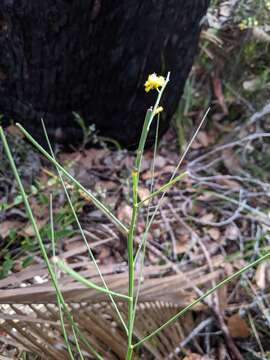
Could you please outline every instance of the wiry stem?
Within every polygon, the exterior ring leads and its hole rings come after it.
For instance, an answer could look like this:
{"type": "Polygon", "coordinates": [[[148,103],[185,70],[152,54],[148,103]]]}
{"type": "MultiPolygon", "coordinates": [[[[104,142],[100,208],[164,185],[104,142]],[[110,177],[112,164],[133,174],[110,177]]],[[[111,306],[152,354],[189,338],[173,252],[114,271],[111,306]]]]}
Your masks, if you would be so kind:
{"type": "Polygon", "coordinates": [[[205,299],[220,288],[233,280],[238,277],[245,272],[258,265],[262,262],[270,258],[270,252],[266,253],[266,254],[255,261],[247,265],[238,271],[229,276],[207,291],[201,296],[180,311],[165,323],[150,334],[135,344],[134,343],[134,348],[135,348],[141,345],[145,342],[149,340],[174,322],[180,317],[184,315],[186,313],[196,305],[203,301],[205,299]]]}
{"type": "Polygon", "coordinates": [[[11,167],[19,188],[20,192],[22,196],[29,219],[32,225],[39,244],[40,250],[45,262],[54,287],[56,291],[56,294],[63,306],[64,311],[75,330],[85,344],[91,351],[95,356],[98,359],[102,360],[102,357],[85,338],[80,332],[72,317],[69,312],[62,294],[59,288],[56,276],[52,266],[50,262],[42,239],[30,205],[28,199],[15,163],[8,144],[3,130],[0,125],[0,137],[3,143],[4,148],[11,167]]]}
{"type": "Polygon", "coordinates": [[[133,202],[132,211],[132,217],[128,235],[128,257],[129,279],[129,291],[128,295],[130,299],[128,306],[128,349],[126,357],[126,360],[131,360],[133,355],[133,350],[134,348],[132,343],[133,337],[134,320],[135,316],[136,308],[134,308],[134,242],[135,232],[137,224],[138,210],[139,210],[138,203],[138,189],[141,166],[144,150],[148,134],[153,120],[156,115],[157,109],[159,105],[161,98],[166,86],[169,81],[169,73],[161,90],[159,90],[157,99],[153,109],[149,109],[146,115],[140,140],[137,152],[135,163],[135,167],[132,173],[132,187],[133,193],[132,204],[133,202]]]}
{"type": "Polygon", "coordinates": [[[62,167],[46,150],[42,148],[28,132],[19,124],[17,124],[18,127],[23,133],[26,137],[38,150],[41,153],[54,165],[70,180],[84,193],[85,193],[97,208],[105,215],[109,218],[111,222],[115,224],[122,233],[126,234],[128,233],[128,229],[126,227],[112,212],[88,190],[83,186],[62,167]]]}

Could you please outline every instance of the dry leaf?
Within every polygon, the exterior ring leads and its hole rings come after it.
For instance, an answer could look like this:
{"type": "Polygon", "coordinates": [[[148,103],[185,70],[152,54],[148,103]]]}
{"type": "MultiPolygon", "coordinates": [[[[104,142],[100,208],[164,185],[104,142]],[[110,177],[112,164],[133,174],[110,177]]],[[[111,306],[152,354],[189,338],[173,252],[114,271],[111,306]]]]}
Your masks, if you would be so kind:
{"type": "Polygon", "coordinates": [[[66,163],[76,162],[82,157],[82,153],[78,151],[73,151],[75,152],[64,153],[60,153],[59,156],[59,162],[61,163],[68,164],[66,163]]]}
{"type": "Polygon", "coordinates": [[[235,153],[233,149],[229,148],[228,149],[224,149],[222,152],[222,159],[227,169],[231,174],[232,170],[234,173],[241,169],[240,161],[239,160],[235,155],[235,153]]]}
{"type": "Polygon", "coordinates": [[[155,168],[161,169],[165,167],[166,163],[166,158],[162,157],[164,156],[157,155],[155,159],[155,168]]]}
{"type": "Polygon", "coordinates": [[[111,191],[116,189],[117,188],[117,184],[113,181],[103,181],[99,180],[96,184],[95,189],[98,191],[111,191]]]}
{"type": "Polygon", "coordinates": [[[213,213],[209,213],[204,215],[200,218],[201,222],[205,223],[210,222],[212,222],[214,219],[214,215],[213,213]]]}
{"type": "Polygon", "coordinates": [[[7,127],[7,132],[12,135],[17,136],[22,139],[23,137],[24,139],[24,136],[22,132],[20,131],[18,127],[14,125],[11,125],[7,127]]]}
{"type": "Polygon", "coordinates": [[[226,228],[225,233],[224,235],[225,239],[233,240],[237,240],[239,236],[239,231],[238,227],[233,224],[231,224],[226,228]]]}
{"type": "Polygon", "coordinates": [[[187,252],[190,246],[189,244],[178,244],[178,242],[175,246],[175,253],[178,255],[183,254],[187,252]]]}
{"type": "MultiPolygon", "coordinates": [[[[83,241],[81,240],[76,240],[72,241],[65,241],[64,244],[64,249],[66,252],[74,250],[80,248],[85,245],[83,241]]],[[[85,247],[85,251],[87,251],[87,248],[85,247]]]]}
{"type": "Polygon", "coordinates": [[[192,142],[191,147],[194,151],[195,150],[200,149],[202,146],[202,144],[196,139],[192,142]]]}
{"type": "Polygon", "coordinates": [[[217,228],[211,228],[207,231],[211,238],[216,241],[220,239],[221,233],[219,229],[217,228]]]}
{"type": "Polygon", "coordinates": [[[18,230],[24,226],[24,223],[17,221],[11,221],[8,220],[1,222],[0,229],[0,235],[4,240],[8,235],[10,230],[18,230]]]}
{"type": "Polygon", "coordinates": [[[112,257],[110,256],[111,252],[109,248],[104,246],[105,247],[102,247],[99,253],[99,254],[98,258],[101,264],[106,264],[112,260],[112,257]]]}
{"type": "Polygon", "coordinates": [[[104,149],[96,149],[92,148],[87,150],[86,149],[83,153],[83,155],[80,159],[80,163],[84,168],[88,169],[92,169],[93,165],[99,165],[102,160],[106,158],[108,154],[108,150],[104,149]]]}
{"type": "Polygon", "coordinates": [[[132,214],[132,210],[131,206],[122,203],[119,207],[117,211],[118,218],[120,221],[125,223],[128,224],[131,222],[132,214]]]}
{"type": "Polygon", "coordinates": [[[212,78],[213,87],[214,93],[220,106],[222,110],[224,115],[228,115],[228,109],[225,100],[223,92],[222,83],[221,78],[217,75],[219,74],[214,74],[212,78]]]}
{"type": "MultiPolygon", "coordinates": [[[[153,175],[152,171],[150,170],[146,170],[148,171],[144,171],[141,176],[142,180],[146,181],[147,180],[152,179],[153,175]]],[[[160,172],[155,172],[154,176],[155,174],[155,176],[159,176],[160,174],[160,172]]]]}
{"type": "Polygon", "coordinates": [[[224,178],[222,178],[217,181],[217,183],[218,183],[227,187],[230,189],[235,190],[239,190],[241,189],[241,185],[236,181],[224,178]]]}
{"type": "Polygon", "coordinates": [[[202,355],[194,353],[192,353],[190,354],[183,359],[184,360],[203,360],[204,358],[202,355]]]}
{"type": "Polygon", "coordinates": [[[207,134],[205,131],[200,131],[197,136],[197,141],[199,141],[199,142],[202,146],[203,147],[208,147],[210,142],[207,134]]]}
{"type": "Polygon", "coordinates": [[[239,314],[234,314],[236,315],[232,315],[228,320],[228,327],[230,334],[233,338],[246,338],[250,336],[250,330],[245,320],[240,317],[239,314]]]}
{"type": "MultiPolygon", "coordinates": [[[[149,189],[144,187],[140,187],[138,190],[138,194],[141,201],[142,201],[150,196],[150,192],[149,189]]],[[[150,201],[146,201],[145,204],[148,205],[146,204],[150,201]]]]}
{"type": "Polygon", "coordinates": [[[270,282],[270,262],[268,261],[264,261],[266,262],[260,263],[258,267],[255,274],[255,280],[257,285],[259,289],[264,290],[266,289],[270,282]]]}
{"type": "Polygon", "coordinates": [[[228,305],[228,287],[226,286],[221,286],[223,287],[219,288],[217,292],[219,304],[220,310],[225,311],[228,305]]]}
{"type": "Polygon", "coordinates": [[[206,202],[213,200],[215,200],[215,196],[214,196],[211,194],[203,193],[205,194],[202,194],[198,196],[197,195],[197,200],[201,201],[206,202]]]}
{"type": "MultiPolygon", "coordinates": [[[[33,224],[28,223],[25,227],[25,228],[20,231],[19,234],[22,234],[20,235],[25,236],[32,237],[36,235],[35,231],[32,225],[33,224]]],[[[37,221],[36,219],[36,222],[38,230],[40,230],[47,222],[47,220],[43,220],[37,221]]]]}

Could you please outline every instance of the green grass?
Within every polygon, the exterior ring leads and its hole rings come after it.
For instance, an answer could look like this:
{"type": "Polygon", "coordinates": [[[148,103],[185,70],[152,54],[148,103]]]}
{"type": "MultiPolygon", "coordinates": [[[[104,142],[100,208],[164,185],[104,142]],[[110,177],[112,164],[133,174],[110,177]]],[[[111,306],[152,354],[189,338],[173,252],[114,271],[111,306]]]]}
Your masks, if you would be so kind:
{"type": "MultiPolygon", "coordinates": [[[[239,270],[225,278],[177,313],[166,322],[146,336],[139,339],[135,337],[133,331],[143,272],[147,235],[164,196],[170,187],[184,178],[188,174],[179,172],[180,166],[205,119],[203,119],[183,154],[169,182],[161,186],[157,191],[153,191],[153,185],[151,194],[147,200],[149,201],[156,197],[160,199],[151,217],[147,215],[147,220],[141,240],[141,244],[136,253],[134,241],[138,222],[138,216],[142,208],[149,205],[144,201],[138,202],[138,191],[140,184],[141,165],[148,133],[151,123],[157,119],[156,111],[169,80],[169,75],[164,85],[157,93],[157,99],[153,109],[149,109],[146,115],[132,174],[132,218],[129,226],[124,225],[111,211],[108,206],[101,201],[90,191],[83,186],[62,166],[57,161],[52,151],[49,153],[40,146],[22,126],[18,126],[25,136],[40,153],[44,155],[57,170],[58,178],[65,192],[69,207],[70,221],[74,220],[78,227],[88,249],[90,259],[94,262],[97,271],[100,277],[101,285],[96,285],[76,272],[67,264],[57,257],[56,242],[59,235],[55,230],[55,217],[53,213],[53,195],[50,195],[48,204],[50,211],[49,227],[42,231],[39,228],[30,205],[29,199],[24,187],[4,132],[0,126],[0,137],[15,178],[30,221],[35,232],[36,240],[47,267],[51,281],[55,289],[63,335],[70,358],[84,358],[80,344],[82,342],[97,359],[103,358],[82,333],[73,319],[59,286],[56,274],[58,268],[85,286],[107,295],[111,301],[116,312],[127,334],[127,349],[126,360],[132,360],[135,350],[154,337],[223,286],[240,277],[245,273],[270,257],[270,253],[268,250],[239,270]],[[125,294],[112,291],[106,283],[86,239],[68,190],[65,181],[72,184],[72,188],[76,191],[80,191],[89,197],[94,205],[111,221],[126,238],[126,243],[128,254],[128,269],[129,285],[125,294]],[[128,303],[128,315],[127,324],[122,317],[117,304],[119,299],[128,303]],[[135,263],[141,257],[138,289],[135,293],[135,263]],[[45,240],[48,236],[50,232],[53,253],[49,255],[45,245],[45,240]],[[71,346],[67,336],[66,323],[71,327],[75,341],[71,346]]],[[[152,167],[152,186],[154,174],[155,157],[157,146],[156,142],[152,167]]],[[[8,269],[10,259],[6,258],[6,265],[8,269]]],[[[205,118],[209,115],[207,111],[205,118]]]]}

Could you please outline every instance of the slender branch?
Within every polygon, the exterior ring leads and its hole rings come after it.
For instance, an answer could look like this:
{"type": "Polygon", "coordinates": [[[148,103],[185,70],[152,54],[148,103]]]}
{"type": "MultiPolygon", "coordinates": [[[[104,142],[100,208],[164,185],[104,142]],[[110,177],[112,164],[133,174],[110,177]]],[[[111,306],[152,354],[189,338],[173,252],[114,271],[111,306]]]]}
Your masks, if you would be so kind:
{"type": "Polygon", "coordinates": [[[36,140],[19,124],[16,124],[18,127],[26,137],[37,149],[40,152],[53,164],[70,180],[82,191],[90,198],[94,205],[114,223],[119,229],[122,233],[127,234],[128,230],[124,224],[101,202],[88,190],[82,185],[61,166],[43,147],[38,144],[36,140]]]}
{"type": "MultiPolygon", "coordinates": [[[[87,240],[76,212],[73,205],[66,185],[60,170],[57,167],[56,169],[59,177],[66,196],[68,202],[73,215],[78,227],[85,244],[86,247],[92,260],[99,275],[103,284],[104,288],[109,291],[109,289],[105,280],[100,270],[95,257],[89,244],[87,240]]],[[[117,314],[126,332],[127,333],[128,333],[128,329],[115,301],[112,295],[108,293],[108,295],[117,314]]],[[[48,146],[51,153],[51,156],[56,160],[50,141],[48,135],[43,119],[41,119],[42,125],[48,146]]]]}
{"type": "Polygon", "coordinates": [[[138,213],[137,198],[138,200],[138,172],[134,170],[132,174],[133,192],[133,205],[132,218],[130,226],[130,230],[128,236],[128,257],[129,279],[129,289],[128,294],[130,299],[128,305],[128,349],[126,357],[127,360],[132,360],[133,348],[132,342],[133,340],[133,323],[132,318],[133,320],[134,304],[134,237],[136,228],[138,213]]]}
{"type": "Polygon", "coordinates": [[[178,182],[182,180],[184,177],[188,176],[189,173],[187,172],[185,172],[176,177],[172,180],[171,180],[167,183],[161,186],[159,189],[152,193],[147,197],[138,203],[138,205],[139,207],[143,205],[143,203],[148,202],[148,201],[162,192],[169,189],[170,187],[174,185],[178,182]]]}
{"type": "MultiPolygon", "coordinates": [[[[145,255],[146,251],[147,239],[147,234],[144,234],[140,243],[138,247],[137,252],[134,259],[134,268],[136,267],[137,259],[140,254],[141,256],[139,260],[139,267],[138,282],[137,291],[135,297],[134,306],[133,317],[132,321],[134,326],[136,314],[136,311],[140,293],[142,283],[144,267],[145,255]]],[[[158,115],[156,130],[155,140],[154,151],[151,167],[151,180],[150,191],[152,194],[153,190],[154,184],[154,179],[156,159],[158,144],[159,125],[160,121],[160,115],[158,115]]],[[[147,205],[147,213],[146,224],[147,224],[150,218],[151,199],[147,205]]]]}
{"type": "Polygon", "coordinates": [[[72,269],[62,260],[56,257],[57,258],[53,258],[53,263],[57,265],[61,270],[69,275],[82,284],[89,288],[91,288],[97,291],[117,297],[121,298],[125,300],[130,300],[130,297],[126,295],[115,292],[99,286],[92,282],[93,281],[88,280],[84,277],[72,269]]]}
{"type": "Polygon", "coordinates": [[[131,360],[133,355],[134,348],[132,343],[133,337],[134,320],[136,311],[136,307],[134,307],[134,238],[136,229],[138,213],[139,209],[138,204],[138,189],[141,166],[145,146],[148,134],[153,120],[156,115],[156,112],[160,102],[161,98],[166,86],[169,81],[170,73],[169,73],[162,88],[158,92],[157,99],[153,109],[149,109],[146,114],[143,127],[135,161],[135,168],[132,173],[133,194],[132,205],[132,217],[128,235],[128,257],[129,279],[129,292],[128,294],[130,299],[128,305],[128,350],[126,356],[126,360],[131,360]]]}
{"type": "MultiPolygon", "coordinates": [[[[62,332],[67,349],[71,360],[75,360],[75,358],[72,351],[69,340],[68,339],[68,335],[65,327],[64,316],[62,309],[62,305],[60,297],[56,294],[58,308],[59,312],[59,316],[62,332]]],[[[55,251],[55,236],[54,227],[53,206],[53,198],[51,193],[50,196],[50,204],[49,208],[50,218],[51,236],[51,240],[53,257],[55,257],[56,256],[55,251]]],[[[57,276],[55,276],[55,280],[58,282],[57,276]]],[[[54,273],[56,273],[56,269],[54,266],[54,273]]],[[[74,334],[75,336],[73,337],[76,337],[76,333],[74,334]]],[[[76,348],[79,350],[79,347],[76,348]]]]}
{"type": "Polygon", "coordinates": [[[3,143],[4,148],[12,170],[18,185],[20,192],[22,196],[29,219],[32,225],[39,244],[40,250],[45,262],[54,287],[56,291],[56,294],[59,298],[64,307],[65,312],[69,320],[73,325],[76,331],[79,335],[81,339],[84,343],[99,360],[103,360],[102,356],[98,353],[88,341],[83,334],[81,334],[78,328],[69,312],[62,294],[59,289],[57,279],[49,259],[44,245],[36,222],[31,208],[28,199],[15,163],[12,155],[7,141],[2,127],[0,125],[0,137],[3,143]]]}

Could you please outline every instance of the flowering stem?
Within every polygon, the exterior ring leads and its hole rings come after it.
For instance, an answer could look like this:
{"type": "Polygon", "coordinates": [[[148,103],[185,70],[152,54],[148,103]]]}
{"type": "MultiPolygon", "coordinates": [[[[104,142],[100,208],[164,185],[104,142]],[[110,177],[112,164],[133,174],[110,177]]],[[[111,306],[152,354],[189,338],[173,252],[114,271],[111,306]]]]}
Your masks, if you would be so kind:
{"type": "Polygon", "coordinates": [[[128,348],[126,356],[126,360],[131,360],[133,355],[134,348],[133,341],[133,335],[134,321],[136,309],[134,305],[134,240],[137,223],[138,213],[139,208],[138,203],[138,190],[140,173],[142,160],[145,146],[148,134],[153,120],[157,113],[157,111],[162,95],[167,84],[169,80],[169,73],[164,84],[158,92],[158,96],[155,104],[153,109],[149,109],[146,114],[139,144],[136,157],[134,169],[132,173],[132,193],[133,191],[132,200],[133,205],[132,208],[132,216],[131,223],[129,228],[128,237],[128,258],[129,280],[129,288],[128,295],[129,299],[128,306],[128,348]]]}

